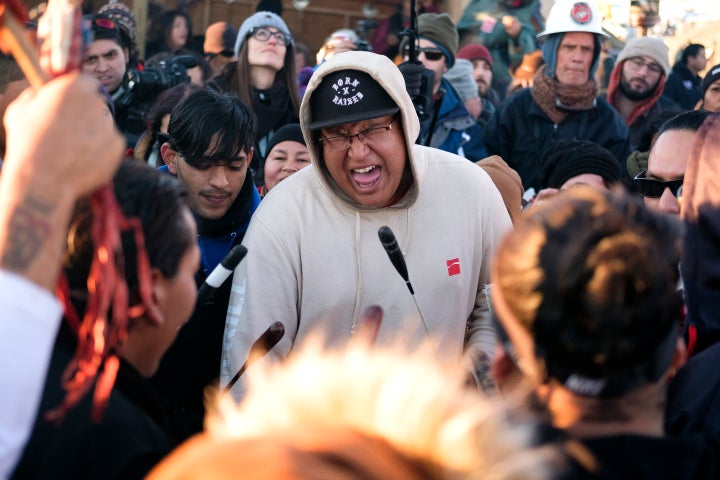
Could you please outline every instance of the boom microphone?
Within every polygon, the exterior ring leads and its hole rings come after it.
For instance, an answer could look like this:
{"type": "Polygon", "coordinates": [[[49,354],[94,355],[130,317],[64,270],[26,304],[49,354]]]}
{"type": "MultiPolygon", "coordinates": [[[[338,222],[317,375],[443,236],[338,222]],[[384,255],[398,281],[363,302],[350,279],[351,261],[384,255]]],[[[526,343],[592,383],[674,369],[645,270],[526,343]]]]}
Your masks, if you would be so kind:
{"type": "Polygon", "coordinates": [[[382,226],[378,231],[378,235],[381,243],[396,270],[406,283],[419,314],[423,325],[429,338],[432,339],[429,328],[426,322],[422,311],[415,296],[413,288],[410,282],[406,263],[394,234],[389,226],[382,226]]]}
{"type": "Polygon", "coordinates": [[[263,356],[279,342],[284,335],[285,330],[284,326],[281,322],[277,321],[270,326],[252,345],[247,359],[223,390],[223,394],[228,393],[231,389],[244,373],[250,365],[263,356]]]}
{"type": "Polygon", "coordinates": [[[393,232],[388,226],[382,226],[378,231],[378,235],[381,243],[393,265],[405,282],[411,294],[414,295],[414,291],[410,282],[406,263],[393,232]]]}
{"type": "Polygon", "coordinates": [[[211,299],[215,292],[229,277],[240,262],[247,254],[247,248],[242,245],[235,245],[217,266],[213,270],[200,287],[198,291],[198,303],[206,302],[211,299]]]}

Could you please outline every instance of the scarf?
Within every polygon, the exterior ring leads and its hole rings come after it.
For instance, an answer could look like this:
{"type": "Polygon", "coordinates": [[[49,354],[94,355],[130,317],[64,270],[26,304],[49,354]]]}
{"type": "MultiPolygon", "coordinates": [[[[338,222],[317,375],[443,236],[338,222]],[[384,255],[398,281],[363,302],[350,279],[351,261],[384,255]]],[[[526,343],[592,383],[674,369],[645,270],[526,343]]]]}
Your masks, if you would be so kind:
{"type": "MultiPolygon", "coordinates": [[[[666,76],[662,74],[659,79],[652,96],[643,100],[638,101],[627,121],[627,125],[631,125],[636,119],[647,112],[652,109],[663,92],[666,80],[666,76]]],[[[614,68],[609,79],[607,99],[610,104],[615,106],[618,94],[620,94],[620,85],[622,73],[622,68],[624,62],[614,68]]]]}
{"type": "Polygon", "coordinates": [[[545,74],[547,65],[543,65],[535,73],[531,90],[532,97],[546,115],[556,124],[560,124],[570,112],[588,110],[595,106],[595,98],[597,94],[597,87],[595,81],[591,79],[581,86],[562,85],[552,78],[545,74]]]}
{"type": "Polygon", "coordinates": [[[219,219],[205,219],[193,213],[197,226],[199,236],[216,237],[227,235],[239,228],[247,222],[252,209],[252,195],[255,188],[251,171],[248,169],[246,177],[240,192],[237,197],[223,217],[219,219]]]}
{"type": "Polygon", "coordinates": [[[294,111],[287,88],[284,81],[280,75],[276,75],[276,79],[271,88],[261,90],[253,88],[252,97],[252,107],[258,121],[257,140],[262,139],[281,126],[290,123],[297,122],[298,118],[294,111]]]}

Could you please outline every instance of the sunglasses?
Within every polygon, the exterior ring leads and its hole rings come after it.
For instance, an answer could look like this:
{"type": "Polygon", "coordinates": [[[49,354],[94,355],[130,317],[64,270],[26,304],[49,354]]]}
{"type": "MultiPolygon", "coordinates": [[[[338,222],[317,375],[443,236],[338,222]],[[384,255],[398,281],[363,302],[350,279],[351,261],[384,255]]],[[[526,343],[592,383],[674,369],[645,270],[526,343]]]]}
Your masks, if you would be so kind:
{"type": "Polygon", "coordinates": [[[634,183],[639,193],[644,197],[653,198],[660,198],[667,187],[672,194],[677,197],[680,195],[684,179],[680,179],[665,181],[647,178],[647,169],[635,176],[634,179],[634,183]]]}
{"type": "MultiPolygon", "coordinates": [[[[443,52],[439,49],[435,48],[426,48],[416,47],[416,51],[418,55],[422,52],[424,54],[426,59],[430,61],[437,61],[443,58],[444,56],[443,52]]],[[[409,46],[404,46],[404,54],[406,57],[409,53],[409,46]]]]}

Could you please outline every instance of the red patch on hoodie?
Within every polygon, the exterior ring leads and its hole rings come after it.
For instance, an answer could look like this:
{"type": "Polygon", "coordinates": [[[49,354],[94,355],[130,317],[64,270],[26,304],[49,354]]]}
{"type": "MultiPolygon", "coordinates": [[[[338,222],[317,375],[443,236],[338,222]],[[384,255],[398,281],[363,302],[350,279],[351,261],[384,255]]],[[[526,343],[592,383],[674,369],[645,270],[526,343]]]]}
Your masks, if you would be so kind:
{"type": "Polygon", "coordinates": [[[446,261],[448,272],[448,276],[451,276],[458,275],[461,273],[459,257],[454,259],[451,259],[446,261]]]}

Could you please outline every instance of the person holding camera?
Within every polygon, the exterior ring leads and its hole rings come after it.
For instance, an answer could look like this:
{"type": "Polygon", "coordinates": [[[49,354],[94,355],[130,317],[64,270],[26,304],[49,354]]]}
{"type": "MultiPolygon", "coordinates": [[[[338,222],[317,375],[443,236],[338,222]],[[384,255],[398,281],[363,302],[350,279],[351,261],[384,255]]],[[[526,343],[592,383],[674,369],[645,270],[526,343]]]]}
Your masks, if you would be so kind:
{"type": "Polygon", "coordinates": [[[132,149],[145,129],[144,116],[159,94],[166,89],[177,84],[191,82],[186,70],[197,65],[196,60],[192,57],[178,57],[159,63],[153,68],[148,68],[142,71],[133,68],[130,58],[131,45],[127,42],[127,37],[122,35],[119,23],[104,14],[96,14],[89,20],[93,41],[88,44],[81,68],[84,73],[94,76],[112,99],[114,119],[118,128],[123,134],[126,140],[126,148],[132,149]]]}
{"type": "Polygon", "coordinates": [[[82,71],[95,77],[109,94],[114,94],[122,84],[125,78],[129,60],[129,46],[124,42],[117,23],[104,14],[95,14],[91,20],[91,28],[93,41],[88,44],[85,56],[82,62],[82,71]]]}
{"type": "Polygon", "coordinates": [[[455,64],[455,55],[459,40],[457,31],[449,15],[428,13],[418,16],[418,38],[416,49],[420,66],[409,61],[409,43],[406,39],[400,44],[405,63],[399,67],[405,79],[407,91],[413,99],[428,96],[431,104],[421,121],[421,130],[417,143],[436,148],[462,156],[473,161],[478,161],[488,156],[483,141],[483,130],[468,111],[456,90],[443,75],[455,64]],[[423,67],[433,73],[432,92],[424,92],[421,84],[423,67]]]}

